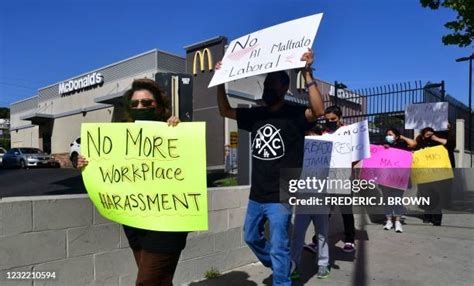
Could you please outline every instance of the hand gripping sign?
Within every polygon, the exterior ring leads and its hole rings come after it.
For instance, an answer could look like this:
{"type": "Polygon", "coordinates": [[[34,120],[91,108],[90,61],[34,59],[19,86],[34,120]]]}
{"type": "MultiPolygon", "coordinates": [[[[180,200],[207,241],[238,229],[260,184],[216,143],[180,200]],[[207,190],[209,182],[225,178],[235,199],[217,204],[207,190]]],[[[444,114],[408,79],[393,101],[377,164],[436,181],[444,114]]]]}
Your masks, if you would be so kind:
{"type": "Polygon", "coordinates": [[[83,180],[90,198],[102,216],[118,223],[138,228],[159,231],[187,231],[208,230],[206,168],[205,124],[200,122],[182,123],[175,127],[169,127],[165,122],[141,122],[139,123],[82,123],[81,134],[81,153],[90,163],[82,171],[83,180]]]}
{"type": "Polygon", "coordinates": [[[241,37],[232,41],[229,45],[222,60],[223,65],[221,69],[216,71],[208,87],[215,86],[230,81],[265,73],[296,68],[301,68],[305,66],[305,62],[300,60],[301,56],[312,47],[323,13],[321,13],[290,21],[263,29],[241,37]]]}

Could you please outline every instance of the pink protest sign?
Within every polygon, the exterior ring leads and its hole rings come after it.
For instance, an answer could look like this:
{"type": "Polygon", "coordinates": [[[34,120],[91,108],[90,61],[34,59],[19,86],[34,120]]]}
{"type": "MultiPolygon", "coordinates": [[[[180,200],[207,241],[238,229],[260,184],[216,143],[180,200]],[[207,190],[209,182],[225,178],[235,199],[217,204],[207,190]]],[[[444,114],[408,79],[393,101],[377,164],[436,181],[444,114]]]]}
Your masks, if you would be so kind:
{"type": "Polygon", "coordinates": [[[362,169],[360,173],[360,178],[368,180],[374,180],[377,184],[403,190],[407,190],[410,176],[413,156],[411,152],[393,148],[388,148],[378,145],[372,145],[371,143],[370,148],[371,157],[363,160],[362,165],[362,169]]]}

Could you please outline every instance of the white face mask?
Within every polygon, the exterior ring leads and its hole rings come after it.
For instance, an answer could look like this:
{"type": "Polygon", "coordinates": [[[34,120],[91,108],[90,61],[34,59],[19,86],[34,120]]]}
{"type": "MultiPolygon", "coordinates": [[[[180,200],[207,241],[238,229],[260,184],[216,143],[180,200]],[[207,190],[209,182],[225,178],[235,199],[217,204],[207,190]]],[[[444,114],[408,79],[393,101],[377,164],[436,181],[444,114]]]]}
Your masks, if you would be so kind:
{"type": "Polygon", "coordinates": [[[387,135],[385,138],[386,142],[390,144],[393,144],[395,141],[395,137],[390,135],[387,135]]]}

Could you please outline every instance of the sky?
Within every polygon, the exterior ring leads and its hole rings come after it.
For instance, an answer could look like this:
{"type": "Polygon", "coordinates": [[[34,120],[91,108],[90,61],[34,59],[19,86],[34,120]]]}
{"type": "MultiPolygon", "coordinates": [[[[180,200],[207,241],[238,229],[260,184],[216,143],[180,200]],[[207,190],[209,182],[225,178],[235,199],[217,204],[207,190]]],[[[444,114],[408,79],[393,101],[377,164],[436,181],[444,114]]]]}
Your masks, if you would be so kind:
{"type": "Polygon", "coordinates": [[[0,1],[0,107],[36,95],[38,89],[155,48],[185,56],[184,46],[220,35],[226,36],[230,40],[257,30],[290,20],[318,13],[324,14],[313,48],[315,52],[315,77],[330,82],[341,81],[351,89],[374,87],[402,82],[423,81],[438,82],[445,80],[447,93],[467,104],[468,96],[468,62],[460,63],[455,62],[456,58],[468,56],[473,52],[473,47],[444,46],[440,38],[449,31],[442,25],[456,17],[455,13],[448,9],[432,10],[421,7],[418,0],[252,0],[231,1],[227,0],[168,1],[136,0],[47,0],[39,1],[16,0],[12,1],[0,1]]]}

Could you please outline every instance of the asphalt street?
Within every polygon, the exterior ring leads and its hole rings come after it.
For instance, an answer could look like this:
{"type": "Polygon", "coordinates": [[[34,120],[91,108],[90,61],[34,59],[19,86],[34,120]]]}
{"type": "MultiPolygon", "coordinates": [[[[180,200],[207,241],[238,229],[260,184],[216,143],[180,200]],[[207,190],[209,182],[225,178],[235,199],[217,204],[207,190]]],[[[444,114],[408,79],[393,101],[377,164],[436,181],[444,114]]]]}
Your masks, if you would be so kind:
{"type": "Polygon", "coordinates": [[[67,168],[62,169],[56,168],[42,168],[20,169],[6,169],[0,168],[0,197],[25,196],[57,195],[62,194],[75,194],[86,193],[86,191],[79,170],[67,168]]]}

